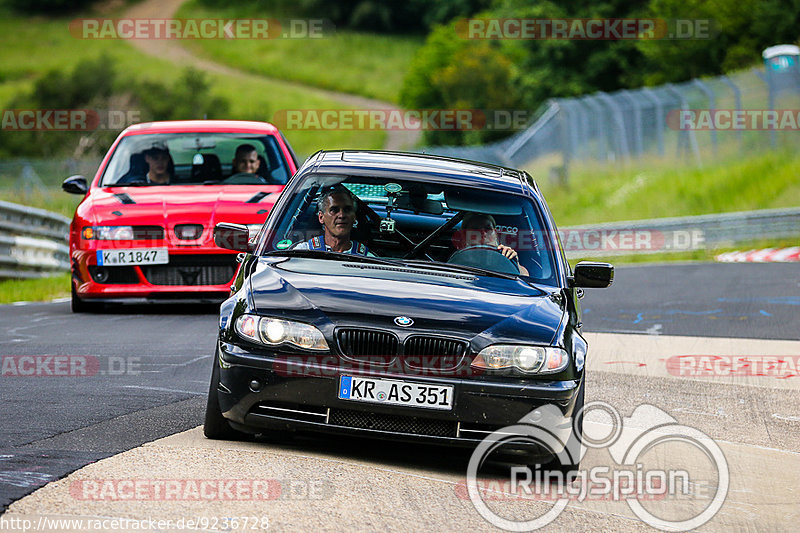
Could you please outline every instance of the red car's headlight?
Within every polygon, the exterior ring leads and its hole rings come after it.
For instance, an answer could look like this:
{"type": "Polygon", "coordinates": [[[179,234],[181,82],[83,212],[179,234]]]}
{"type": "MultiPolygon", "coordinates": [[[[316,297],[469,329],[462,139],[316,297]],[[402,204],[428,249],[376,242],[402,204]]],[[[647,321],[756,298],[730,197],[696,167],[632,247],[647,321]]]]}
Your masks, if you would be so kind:
{"type": "Polygon", "coordinates": [[[134,230],[132,226],[91,226],[83,228],[82,235],[84,239],[105,240],[134,240],[134,230]]]}

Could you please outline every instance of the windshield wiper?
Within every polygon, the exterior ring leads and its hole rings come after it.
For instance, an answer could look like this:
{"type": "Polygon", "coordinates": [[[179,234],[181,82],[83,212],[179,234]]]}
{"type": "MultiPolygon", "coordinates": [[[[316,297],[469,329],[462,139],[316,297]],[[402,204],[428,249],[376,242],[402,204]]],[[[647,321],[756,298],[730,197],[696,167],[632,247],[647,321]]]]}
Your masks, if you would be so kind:
{"type": "Polygon", "coordinates": [[[402,261],[407,264],[424,267],[426,266],[437,269],[461,271],[468,272],[476,274],[489,276],[512,280],[519,279],[519,274],[512,274],[463,265],[433,261],[417,260],[411,260],[407,259],[402,261]]]}
{"type": "Polygon", "coordinates": [[[265,253],[264,256],[280,256],[303,257],[344,261],[351,261],[378,264],[383,264],[401,267],[404,266],[403,263],[382,258],[365,256],[341,252],[302,249],[298,250],[288,249],[290,250],[276,250],[265,253]]]}

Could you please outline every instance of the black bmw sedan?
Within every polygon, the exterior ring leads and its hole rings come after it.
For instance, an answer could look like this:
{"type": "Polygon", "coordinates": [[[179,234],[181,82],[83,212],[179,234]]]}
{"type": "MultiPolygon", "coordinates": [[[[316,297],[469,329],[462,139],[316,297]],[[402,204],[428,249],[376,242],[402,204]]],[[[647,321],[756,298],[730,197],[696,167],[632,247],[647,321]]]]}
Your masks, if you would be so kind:
{"type": "Polygon", "coordinates": [[[217,245],[240,251],[240,267],[229,298],[223,303],[204,428],[208,438],[233,439],[248,434],[292,430],[306,430],[472,446],[497,429],[515,423],[540,405],[555,404],[567,419],[583,406],[587,344],[581,335],[581,288],[609,286],[614,277],[611,264],[581,262],[572,269],[565,258],[553,219],[534,180],[525,172],[473,162],[426,155],[385,152],[322,151],[309,158],[289,183],[257,237],[248,240],[248,227],[221,223],[214,229],[217,245]]]}

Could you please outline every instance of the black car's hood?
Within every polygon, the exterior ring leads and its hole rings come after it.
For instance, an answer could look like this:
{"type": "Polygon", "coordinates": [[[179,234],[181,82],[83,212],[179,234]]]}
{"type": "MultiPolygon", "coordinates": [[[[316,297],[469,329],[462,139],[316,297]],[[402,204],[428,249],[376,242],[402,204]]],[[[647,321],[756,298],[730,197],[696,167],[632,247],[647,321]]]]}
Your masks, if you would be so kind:
{"type": "Polygon", "coordinates": [[[259,314],[296,318],[321,325],[332,322],[334,326],[358,325],[398,330],[393,318],[400,316],[410,317],[415,323],[406,330],[456,334],[463,338],[484,334],[497,341],[526,339],[531,342],[551,343],[564,313],[563,309],[552,300],[547,293],[522,281],[449,272],[441,270],[401,269],[383,265],[302,258],[282,259],[264,258],[251,277],[253,304],[259,314]]]}

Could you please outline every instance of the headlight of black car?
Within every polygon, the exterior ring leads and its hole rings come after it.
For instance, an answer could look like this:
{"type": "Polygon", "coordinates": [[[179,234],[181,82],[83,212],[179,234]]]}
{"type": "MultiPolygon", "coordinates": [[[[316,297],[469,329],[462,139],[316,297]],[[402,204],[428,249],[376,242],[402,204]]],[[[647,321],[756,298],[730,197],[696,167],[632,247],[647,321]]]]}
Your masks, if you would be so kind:
{"type": "Polygon", "coordinates": [[[302,323],[269,317],[261,317],[249,314],[245,314],[238,317],[235,322],[235,330],[241,337],[256,343],[269,346],[276,346],[284,344],[289,344],[302,349],[316,351],[329,351],[329,347],[322,333],[314,326],[302,323]]]}
{"type": "Polygon", "coordinates": [[[477,355],[472,364],[473,367],[488,370],[498,370],[514,368],[526,374],[550,374],[563,371],[569,363],[569,358],[567,352],[561,348],[533,346],[496,344],[486,347],[477,355]]]}

